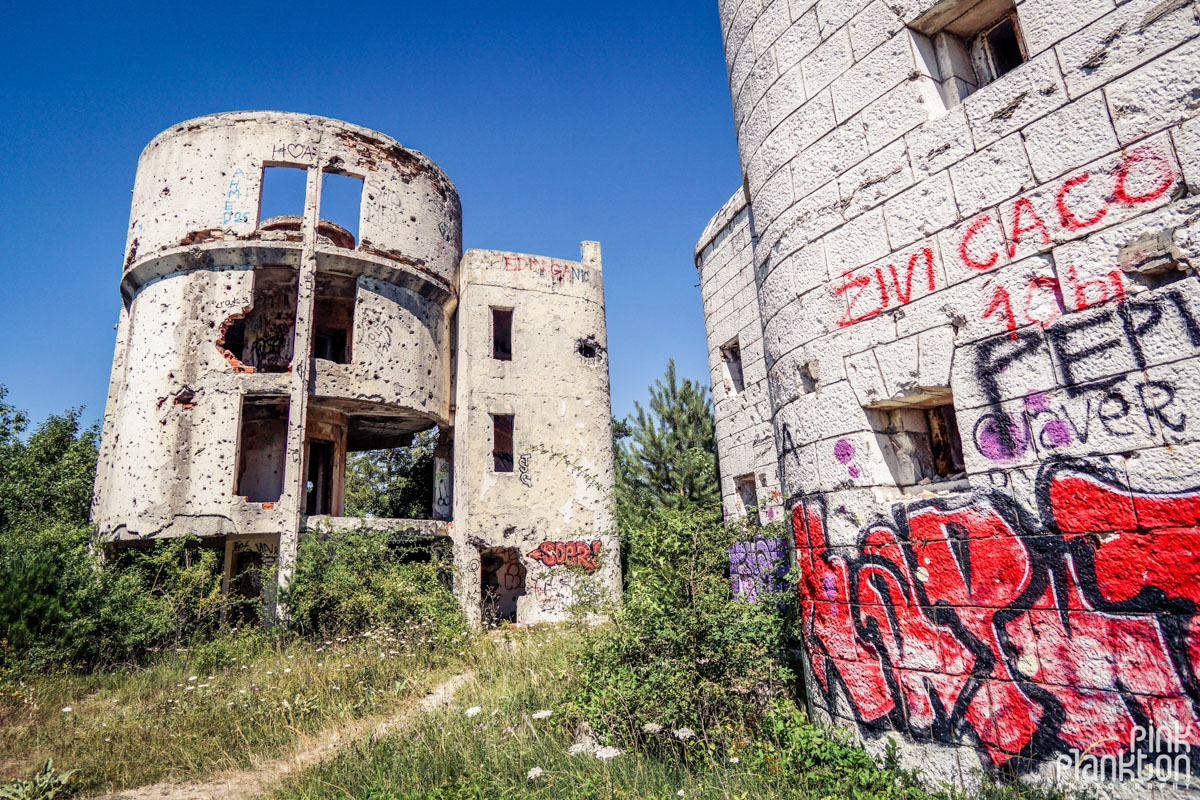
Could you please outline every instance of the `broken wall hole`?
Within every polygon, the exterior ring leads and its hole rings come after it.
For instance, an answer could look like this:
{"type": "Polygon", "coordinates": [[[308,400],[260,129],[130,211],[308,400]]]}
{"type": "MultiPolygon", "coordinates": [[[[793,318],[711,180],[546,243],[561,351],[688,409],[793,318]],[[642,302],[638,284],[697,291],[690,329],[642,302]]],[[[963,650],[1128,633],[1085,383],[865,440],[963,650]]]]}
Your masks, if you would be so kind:
{"type": "Polygon", "coordinates": [[[575,352],[588,361],[601,358],[606,350],[599,342],[595,336],[590,335],[586,337],[576,340],[575,352]]]}
{"type": "Polygon", "coordinates": [[[491,307],[492,353],[492,359],[506,361],[512,361],[512,332],[513,308],[491,307]]]}
{"type": "Polygon", "coordinates": [[[526,594],[526,568],[521,564],[519,552],[516,548],[480,548],[481,573],[480,578],[481,615],[485,626],[493,626],[504,621],[515,622],[517,618],[517,599],[526,594]]]}
{"type": "Polygon", "coordinates": [[[225,319],[218,334],[217,347],[223,351],[237,371],[278,373],[290,371],[295,327],[298,280],[297,269],[280,266],[257,267],[253,273],[253,291],[251,304],[248,308],[225,319]]]}
{"type": "Polygon", "coordinates": [[[327,440],[311,439],[308,445],[308,463],[306,487],[306,515],[326,515],[332,513],[332,500],[334,477],[334,465],[335,443],[327,440]]]}
{"type": "Polygon", "coordinates": [[[744,382],[741,351],[739,340],[735,338],[720,348],[724,366],[725,380],[735,395],[744,391],[744,382]]]}
{"type": "Polygon", "coordinates": [[[818,388],[819,374],[818,362],[810,361],[799,364],[798,371],[798,375],[800,386],[802,393],[806,394],[814,392],[818,388]]]}
{"type": "Polygon", "coordinates": [[[286,454],[286,444],[289,410],[289,402],[287,396],[265,396],[245,395],[242,399],[240,433],[238,447],[238,477],[234,493],[252,503],[273,503],[279,501],[282,493],[286,454]]]}
{"type": "Polygon", "coordinates": [[[301,167],[279,166],[265,166],[263,170],[259,206],[258,221],[260,225],[263,221],[282,216],[297,216],[303,218],[305,210],[307,174],[307,170],[301,167]]]}
{"type": "Polygon", "coordinates": [[[341,364],[351,363],[357,281],[353,277],[328,273],[317,273],[316,294],[314,305],[314,326],[312,350],[313,357],[341,364]]]}
{"type": "Polygon", "coordinates": [[[962,446],[952,396],[947,388],[921,389],[921,395],[906,403],[894,402],[867,407],[865,411],[895,484],[901,491],[962,480],[966,477],[962,446]]]}
{"type": "Polygon", "coordinates": [[[492,414],[493,428],[493,468],[495,472],[503,472],[510,473],[514,471],[513,443],[514,439],[514,415],[508,414],[492,414]]]}
{"type": "Polygon", "coordinates": [[[322,173],[322,186],[319,218],[339,226],[346,230],[351,237],[348,245],[334,242],[352,249],[359,239],[361,212],[361,206],[364,183],[362,178],[327,170],[322,173]]]}

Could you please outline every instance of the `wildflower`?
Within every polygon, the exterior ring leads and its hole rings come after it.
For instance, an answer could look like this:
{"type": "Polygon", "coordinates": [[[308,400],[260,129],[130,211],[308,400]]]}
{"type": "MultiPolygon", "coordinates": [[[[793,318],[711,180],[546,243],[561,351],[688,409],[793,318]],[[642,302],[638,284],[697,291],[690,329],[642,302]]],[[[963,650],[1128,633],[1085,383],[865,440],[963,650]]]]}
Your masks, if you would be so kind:
{"type": "Polygon", "coordinates": [[[474,706],[467,709],[465,713],[468,718],[472,717],[476,715],[482,711],[482,708],[478,706],[474,706]]]}
{"type": "Polygon", "coordinates": [[[73,711],[72,707],[68,706],[61,708],[61,713],[70,713],[73,711]]]}
{"type": "Polygon", "coordinates": [[[240,691],[239,689],[239,694],[246,694],[247,689],[241,689],[240,691]]]}
{"type": "Polygon", "coordinates": [[[681,741],[689,739],[695,736],[695,731],[687,727],[678,729],[673,732],[675,737],[681,741]]]}
{"type": "Polygon", "coordinates": [[[285,668],[284,673],[291,673],[293,669],[289,668],[285,668]]]}
{"type": "Polygon", "coordinates": [[[545,772],[539,767],[533,767],[528,771],[527,776],[527,780],[531,781],[542,776],[545,772]]]}
{"type": "Polygon", "coordinates": [[[740,763],[739,762],[739,758],[735,756],[731,756],[729,759],[729,763],[734,764],[740,763]]]}
{"type": "Polygon", "coordinates": [[[191,676],[187,678],[188,682],[193,682],[197,680],[199,676],[191,676]]]}
{"type": "Polygon", "coordinates": [[[642,732],[649,734],[657,734],[662,730],[663,726],[657,723],[645,723],[642,728],[642,732]]]}
{"type": "Polygon", "coordinates": [[[206,688],[210,686],[212,684],[206,683],[204,684],[199,684],[197,688],[206,688]]]}
{"type": "Polygon", "coordinates": [[[539,710],[531,715],[533,719],[538,720],[546,719],[553,715],[551,710],[539,710]]]}
{"type": "Polygon", "coordinates": [[[111,738],[105,738],[104,740],[107,744],[107,742],[111,742],[111,738]]]}
{"type": "Polygon", "coordinates": [[[195,687],[193,686],[187,686],[185,690],[186,691],[190,691],[195,689],[195,687]]]}
{"type": "Polygon", "coordinates": [[[572,745],[568,750],[568,754],[572,755],[589,752],[592,748],[591,744],[587,742],[581,742],[572,745]]]}
{"type": "Polygon", "coordinates": [[[606,746],[596,750],[594,754],[597,759],[604,760],[609,760],[621,754],[621,752],[618,748],[610,746],[606,746]]]}
{"type": "Polygon", "coordinates": [[[686,792],[682,789],[681,789],[677,791],[677,796],[680,797],[684,797],[686,792]]]}

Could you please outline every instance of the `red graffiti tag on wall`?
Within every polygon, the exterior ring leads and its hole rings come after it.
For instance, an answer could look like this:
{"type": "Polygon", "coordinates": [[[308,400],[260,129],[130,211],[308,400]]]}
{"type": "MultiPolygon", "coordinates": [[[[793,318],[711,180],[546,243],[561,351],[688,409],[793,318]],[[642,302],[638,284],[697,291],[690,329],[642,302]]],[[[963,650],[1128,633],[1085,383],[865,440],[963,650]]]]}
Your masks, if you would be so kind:
{"type": "Polygon", "coordinates": [[[894,264],[857,272],[848,272],[843,275],[843,283],[835,289],[835,294],[845,299],[847,309],[837,324],[844,327],[881,314],[891,306],[907,304],[914,296],[914,290],[920,295],[923,286],[929,292],[936,291],[936,282],[933,252],[931,248],[923,247],[908,255],[906,266],[898,271],[894,264]]]}
{"type": "Polygon", "coordinates": [[[1071,749],[1103,756],[1130,753],[1137,728],[1183,731],[1183,741],[1200,746],[1200,617],[1200,491],[1157,495],[1132,491],[1115,475],[1073,460],[1045,465],[1037,480],[1038,514],[1030,514],[1002,492],[980,490],[966,496],[915,502],[861,531],[856,552],[829,546],[823,500],[801,499],[793,514],[804,638],[818,688],[832,708],[835,687],[842,688],[863,731],[900,730],[916,739],[956,745],[977,743],[991,765],[1022,769],[1071,749]]]}
{"type": "Polygon", "coordinates": [[[526,555],[550,567],[566,564],[579,564],[589,571],[594,570],[597,565],[596,559],[599,555],[602,545],[598,539],[589,543],[582,541],[550,541],[544,542],[526,555]]]}

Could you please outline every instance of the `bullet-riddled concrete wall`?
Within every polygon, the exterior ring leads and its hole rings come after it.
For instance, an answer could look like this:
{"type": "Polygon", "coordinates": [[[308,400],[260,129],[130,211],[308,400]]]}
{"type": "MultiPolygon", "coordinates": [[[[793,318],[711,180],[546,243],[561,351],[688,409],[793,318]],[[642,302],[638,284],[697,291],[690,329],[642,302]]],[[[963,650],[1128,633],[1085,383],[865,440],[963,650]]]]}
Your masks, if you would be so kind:
{"type": "Polygon", "coordinates": [[[744,192],[739,189],[711,221],[697,244],[695,258],[700,277],[705,319],[720,470],[722,499],[726,520],[744,519],[747,507],[758,507],[757,520],[763,523],[775,519],[780,512],[781,497],[762,342],[762,325],[755,286],[749,215],[744,192]]]}
{"type": "Polygon", "coordinates": [[[904,764],[919,767],[931,781],[969,782],[981,770],[1073,779],[1108,775],[1108,792],[1147,797],[1149,783],[1129,780],[1137,764],[1159,766],[1153,796],[1182,796],[1200,734],[1200,644],[1195,615],[1200,589],[1196,526],[1200,519],[1200,289],[1193,269],[1200,258],[1200,27],[1196,2],[1173,1],[722,0],[720,10],[741,161],[750,202],[749,220],[776,441],[799,566],[808,698],[819,718],[853,732],[875,751],[895,737],[904,764]]]}
{"type": "Polygon", "coordinates": [[[505,603],[514,601],[519,622],[562,619],[577,599],[616,595],[620,587],[619,551],[612,525],[611,497],[614,483],[607,347],[599,244],[585,241],[580,262],[495,251],[469,250],[462,260],[457,324],[456,445],[454,471],[454,532],[466,609],[479,609],[480,576],[488,558],[505,559],[496,582],[505,603]],[[494,352],[493,308],[511,311],[511,359],[501,361],[494,352]],[[512,443],[507,462],[497,465],[494,416],[512,416],[512,443]]]}

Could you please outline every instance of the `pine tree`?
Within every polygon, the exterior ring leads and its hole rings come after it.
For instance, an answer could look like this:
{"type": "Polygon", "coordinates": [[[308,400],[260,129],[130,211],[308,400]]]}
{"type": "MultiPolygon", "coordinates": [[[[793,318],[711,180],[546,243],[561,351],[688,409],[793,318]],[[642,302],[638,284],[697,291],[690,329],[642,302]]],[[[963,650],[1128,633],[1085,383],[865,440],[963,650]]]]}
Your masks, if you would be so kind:
{"type": "Polygon", "coordinates": [[[635,412],[623,421],[614,421],[614,443],[616,466],[616,511],[622,524],[641,519],[657,507],[678,509],[719,506],[720,498],[714,422],[708,390],[702,385],[689,379],[678,380],[672,358],[668,363],[665,376],[650,387],[649,412],[635,401],[635,412]]]}

